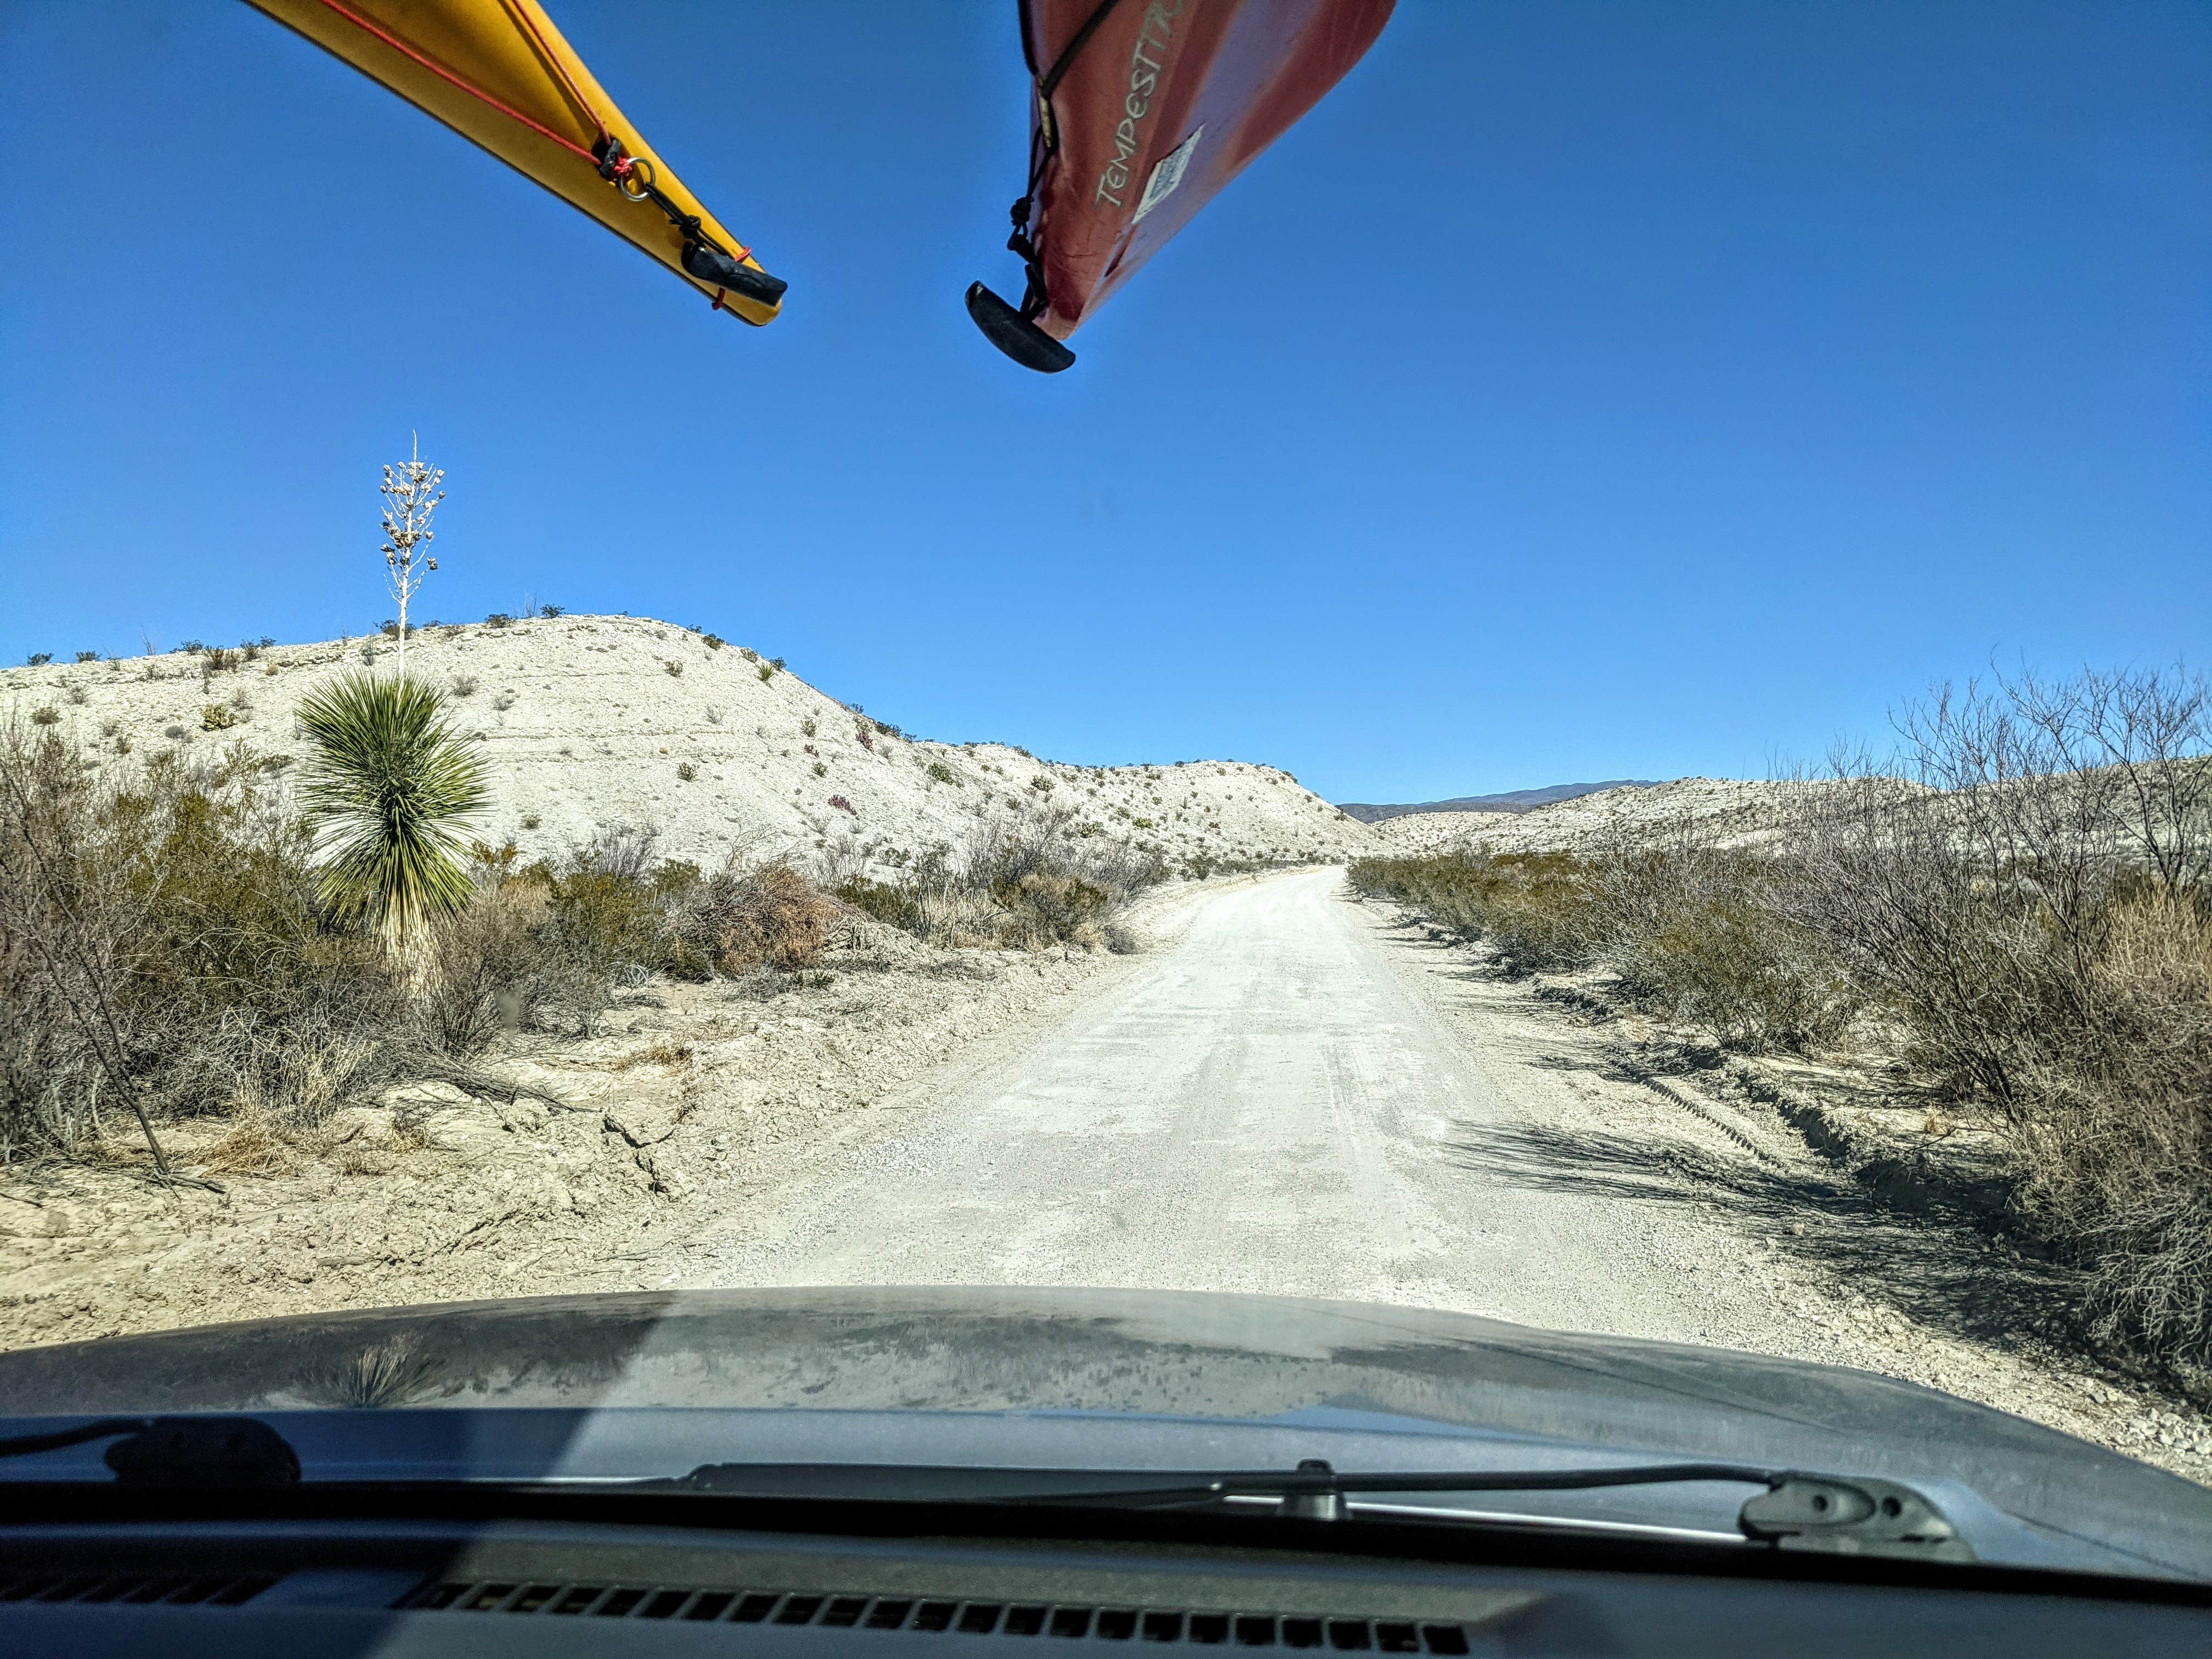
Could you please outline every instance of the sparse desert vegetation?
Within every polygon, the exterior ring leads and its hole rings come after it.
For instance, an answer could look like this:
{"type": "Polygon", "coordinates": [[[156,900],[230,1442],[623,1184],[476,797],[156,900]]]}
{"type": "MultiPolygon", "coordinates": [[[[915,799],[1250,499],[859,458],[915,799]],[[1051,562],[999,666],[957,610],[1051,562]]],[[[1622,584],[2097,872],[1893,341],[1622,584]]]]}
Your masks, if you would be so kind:
{"type": "Polygon", "coordinates": [[[1894,1056],[1927,1082],[1945,1115],[1987,1123],[2006,1149],[2016,1220],[2092,1274],[2082,1322],[2096,1336],[2191,1369],[2212,1364],[2212,690],[2189,673],[2127,672],[2047,682],[2028,678],[1936,697],[1905,713],[1898,756],[1878,766],[1860,757],[1781,789],[1778,824],[1747,845],[1721,846],[1691,824],[1654,823],[1565,852],[1462,853],[1356,862],[1351,878],[1360,891],[1413,904],[1437,925],[1487,942],[1507,972],[1606,969],[1618,994],[1662,1018],[1697,1023],[1737,1048],[1826,1049],[1845,1041],[1894,1056]]]}
{"type": "Polygon", "coordinates": [[[1063,811],[1019,821],[988,820],[963,849],[934,848],[884,880],[854,872],[835,886],[836,896],[880,921],[930,943],[1026,949],[1068,945],[1125,952],[1133,945],[1121,918],[1133,898],[1168,874],[1164,860],[1121,842],[1097,844],[1071,834],[1073,814],[1063,811]]]}
{"type": "Polygon", "coordinates": [[[809,966],[838,907],[781,863],[714,871],[657,857],[649,831],[604,836],[561,858],[531,861],[468,841],[457,827],[482,803],[465,757],[437,727],[435,695],[416,684],[409,707],[385,708],[410,682],[337,686],[314,733],[320,740],[304,817],[273,792],[264,759],[241,744],[202,763],[167,751],[131,775],[94,782],[68,742],[18,727],[0,738],[0,1163],[76,1157],[110,1143],[118,1114],[156,1148],[160,1123],[213,1115],[247,1126],[256,1144],[310,1141],[333,1111],[409,1078],[453,1077],[505,1030],[588,1033],[621,987],[661,971],[694,979],[809,966]],[[341,831],[318,850],[317,817],[341,831]],[[435,809],[428,822],[407,816],[427,799],[435,809]]]}

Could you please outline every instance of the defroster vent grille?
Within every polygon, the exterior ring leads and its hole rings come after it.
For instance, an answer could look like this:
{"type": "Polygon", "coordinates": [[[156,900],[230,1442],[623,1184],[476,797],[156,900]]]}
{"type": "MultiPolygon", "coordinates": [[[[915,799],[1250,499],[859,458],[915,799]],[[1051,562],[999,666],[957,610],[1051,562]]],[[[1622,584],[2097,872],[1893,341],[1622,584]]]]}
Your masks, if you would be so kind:
{"type": "Polygon", "coordinates": [[[428,1587],[407,1604],[415,1608],[562,1617],[645,1619],[880,1631],[956,1632],[975,1635],[1255,1648],[1283,1648],[1395,1655],[1466,1656],[1470,1647],[1461,1624],[1265,1613],[760,1591],[711,1590],[667,1586],[447,1581],[428,1587]]]}

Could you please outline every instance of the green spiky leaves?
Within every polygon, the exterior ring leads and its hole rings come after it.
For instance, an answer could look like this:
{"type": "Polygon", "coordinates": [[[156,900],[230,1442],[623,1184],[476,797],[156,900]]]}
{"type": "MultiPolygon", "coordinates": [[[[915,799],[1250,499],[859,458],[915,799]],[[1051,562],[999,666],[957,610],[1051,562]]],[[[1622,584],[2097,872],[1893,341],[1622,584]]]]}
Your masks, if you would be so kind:
{"type": "Polygon", "coordinates": [[[461,908],[471,896],[465,827],[489,801],[481,764],[447,723],[442,696],[416,678],[352,672],[313,691],[300,704],[296,716],[314,746],[298,797],[322,855],[320,896],[339,920],[374,924],[402,963],[415,957],[433,917],[461,908]]]}

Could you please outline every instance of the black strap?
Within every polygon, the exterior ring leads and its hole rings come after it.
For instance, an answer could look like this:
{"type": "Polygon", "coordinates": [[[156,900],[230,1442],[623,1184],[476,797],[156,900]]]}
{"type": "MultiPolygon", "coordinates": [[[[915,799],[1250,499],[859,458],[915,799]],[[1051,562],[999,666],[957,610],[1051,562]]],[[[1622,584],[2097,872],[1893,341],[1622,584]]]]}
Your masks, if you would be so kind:
{"type": "Polygon", "coordinates": [[[1076,56],[1119,3],[1121,0],[1102,0],[1100,3],[1073,35],[1051,68],[1037,82],[1037,94],[1048,100],[1071,66],[1076,56]]]}
{"type": "Polygon", "coordinates": [[[1036,82],[1035,95],[1039,102],[1026,190],[1011,208],[1012,231],[1006,246],[1024,261],[1026,286],[1020,313],[1025,320],[1035,319],[1049,304],[1040,255],[1029,230],[1035,195],[1049,158],[1059,148],[1058,122],[1049,103],[1053,94],[1083,49],[1121,1],[1102,0],[1074,33],[1048,70],[1036,82]]]}

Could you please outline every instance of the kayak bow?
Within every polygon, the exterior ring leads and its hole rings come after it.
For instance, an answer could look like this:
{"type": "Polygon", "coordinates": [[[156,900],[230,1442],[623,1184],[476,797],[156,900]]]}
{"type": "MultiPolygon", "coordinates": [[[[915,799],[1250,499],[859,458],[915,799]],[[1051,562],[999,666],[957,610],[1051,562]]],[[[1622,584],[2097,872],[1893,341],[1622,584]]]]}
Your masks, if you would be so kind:
{"type": "Polygon", "coordinates": [[[1029,185],[1013,206],[1010,248],[1023,258],[1028,286],[1018,308],[978,282],[967,291],[969,311],[989,339],[1015,361],[1041,372],[1059,372],[1075,360],[1063,342],[1209,200],[1337,83],[1373,43],[1390,15],[1394,0],[1020,0],[1024,46],[1033,79],[1029,185]]]}
{"type": "Polygon", "coordinates": [[[749,250],[698,202],[623,115],[535,0],[247,0],[254,6],[350,64],[592,217],[678,275],[725,310],[757,326],[777,316],[786,283],[763,271],[749,250]]]}

